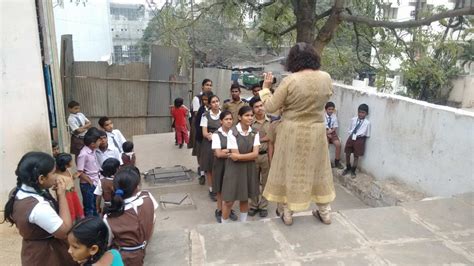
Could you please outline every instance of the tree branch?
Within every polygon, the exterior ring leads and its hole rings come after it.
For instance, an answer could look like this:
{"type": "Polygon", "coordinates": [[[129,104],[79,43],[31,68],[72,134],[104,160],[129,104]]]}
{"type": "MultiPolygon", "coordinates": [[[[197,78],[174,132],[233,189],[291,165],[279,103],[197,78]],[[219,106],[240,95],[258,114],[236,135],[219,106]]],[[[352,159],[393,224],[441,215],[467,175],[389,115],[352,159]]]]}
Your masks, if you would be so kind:
{"type": "Polygon", "coordinates": [[[248,0],[242,1],[247,4],[255,10],[260,11],[260,10],[273,4],[277,1],[275,0],[274,0],[260,4],[257,4],[251,1],[248,0]]]}
{"type": "Polygon", "coordinates": [[[278,37],[282,36],[296,29],[297,24],[296,23],[286,29],[280,32],[276,32],[266,29],[262,27],[259,27],[260,30],[265,33],[268,34],[278,37]]]}
{"type": "Polygon", "coordinates": [[[364,24],[370,27],[382,27],[394,29],[397,28],[408,28],[419,27],[425,25],[429,25],[434,22],[447,18],[468,15],[474,15],[474,6],[464,8],[451,10],[439,13],[423,19],[415,20],[410,20],[401,22],[387,21],[377,20],[366,17],[360,16],[356,16],[345,14],[340,14],[340,19],[346,21],[355,23],[364,24]]]}
{"type": "Polygon", "coordinates": [[[333,9],[331,8],[322,13],[318,15],[316,15],[315,20],[314,18],[315,23],[323,18],[328,16],[331,15],[333,9]]]}
{"type": "Polygon", "coordinates": [[[390,29],[392,33],[395,37],[397,41],[396,40],[396,45],[398,45],[400,43],[404,46],[405,52],[409,58],[412,63],[415,64],[416,62],[414,58],[413,52],[410,49],[405,41],[400,37],[396,31],[396,29],[390,29]]]}

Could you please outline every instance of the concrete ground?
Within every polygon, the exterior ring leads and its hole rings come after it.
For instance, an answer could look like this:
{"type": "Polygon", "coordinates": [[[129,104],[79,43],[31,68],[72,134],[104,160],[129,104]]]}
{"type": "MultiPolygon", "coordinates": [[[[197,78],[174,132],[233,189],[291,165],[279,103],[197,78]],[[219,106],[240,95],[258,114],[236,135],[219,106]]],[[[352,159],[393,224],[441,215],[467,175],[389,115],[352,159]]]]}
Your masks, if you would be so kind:
{"type": "MultiPolygon", "coordinates": [[[[293,226],[286,226],[274,215],[275,205],[270,203],[268,218],[251,217],[247,223],[233,222],[229,224],[217,224],[213,215],[215,204],[208,199],[206,186],[201,186],[194,180],[186,183],[161,185],[157,188],[144,182],[143,187],[149,189],[157,198],[168,193],[188,193],[193,201],[193,206],[176,207],[171,210],[160,209],[157,214],[157,221],[153,238],[147,250],[146,265],[206,265],[239,264],[251,265],[260,264],[283,265],[424,265],[442,265],[446,264],[467,265],[474,265],[474,233],[473,218],[474,194],[467,194],[457,198],[407,203],[401,206],[378,208],[370,208],[340,185],[336,184],[337,197],[333,205],[333,223],[327,227],[311,215],[310,211],[296,214],[293,226]]],[[[190,156],[190,150],[175,147],[172,134],[136,136],[135,141],[139,168],[143,171],[159,166],[166,167],[179,164],[191,169],[196,170],[195,158],[190,156]],[[147,153],[146,158],[138,157],[147,153]]]]}
{"type": "MultiPolygon", "coordinates": [[[[157,214],[157,222],[155,230],[191,229],[201,224],[213,224],[217,223],[213,213],[216,208],[216,203],[211,201],[208,196],[208,185],[202,186],[198,184],[197,177],[195,172],[197,168],[196,157],[191,156],[191,149],[180,149],[174,145],[174,138],[172,133],[163,134],[134,136],[135,151],[137,154],[137,167],[143,172],[147,171],[156,167],[171,167],[177,165],[182,165],[194,171],[192,174],[194,179],[192,181],[174,184],[162,184],[155,186],[143,181],[142,187],[149,190],[158,200],[160,196],[172,193],[188,193],[193,201],[193,206],[176,207],[170,210],[166,210],[160,209],[157,214]]],[[[332,205],[333,211],[348,209],[368,208],[368,206],[362,202],[339,184],[336,184],[336,199],[332,205]]],[[[276,217],[275,210],[277,204],[269,203],[269,214],[268,218],[276,217]]],[[[249,217],[249,221],[259,220],[263,219],[257,215],[253,217],[249,217]]],[[[238,214],[238,202],[234,205],[234,209],[238,214]]]]}
{"type": "MultiPolygon", "coordinates": [[[[147,249],[146,265],[215,265],[228,264],[317,265],[427,265],[455,264],[460,265],[474,265],[474,193],[462,195],[454,198],[408,203],[396,207],[370,208],[337,183],[336,186],[337,197],[333,205],[333,223],[328,226],[321,223],[308,212],[297,213],[292,226],[284,226],[280,219],[275,217],[275,204],[270,204],[268,218],[251,217],[247,223],[233,222],[229,224],[217,224],[214,217],[215,203],[208,198],[206,186],[199,186],[195,176],[193,180],[175,184],[163,184],[155,186],[143,181],[142,187],[151,191],[157,199],[164,195],[175,193],[187,193],[192,201],[193,205],[158,210],[154,236],[147,249]]],[[[178,149],[174,144],[173,133],[165,134],[134,136],[138,167],[143,172],[156,167],[166,167],[181,165],[196,171],[196,161],[188,149],[178,149]]],[[[21,240],[15,227],[0,224],[0,247],[1,265],[20,265],[21,240]]],[[[238,210],[237,204],[233,209],[238,210]]]]}

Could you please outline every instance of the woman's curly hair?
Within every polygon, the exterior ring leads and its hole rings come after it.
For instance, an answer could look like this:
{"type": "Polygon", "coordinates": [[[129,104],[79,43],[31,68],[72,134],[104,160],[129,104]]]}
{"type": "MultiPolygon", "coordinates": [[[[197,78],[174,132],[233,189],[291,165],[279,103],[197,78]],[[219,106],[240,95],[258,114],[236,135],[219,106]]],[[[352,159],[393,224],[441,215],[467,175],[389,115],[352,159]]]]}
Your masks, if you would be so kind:
{"type": "Polygon", "coordinates": [[[286,67],[287,71],[294,73],[306,69],[318,70],[320,68],[321,64],[320,56],[316,52],[312,45],[302,42],[300,42],[291,48],[287,57],[286,63],[286,67]]]}

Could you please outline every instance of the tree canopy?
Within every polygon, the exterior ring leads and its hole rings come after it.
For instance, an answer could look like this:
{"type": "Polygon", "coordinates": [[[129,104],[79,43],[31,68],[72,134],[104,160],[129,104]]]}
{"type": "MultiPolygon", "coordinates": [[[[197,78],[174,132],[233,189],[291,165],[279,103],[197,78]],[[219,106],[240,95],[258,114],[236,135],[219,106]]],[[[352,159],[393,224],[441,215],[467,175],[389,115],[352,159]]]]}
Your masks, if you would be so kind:
{"type": "Polygon", "coordinates": [[[413,0],[415,7],[414,18],[406,21],[392,21],[385,13],[391,1],[383,0],[206,0],[192,6],[192,1],[179,0],[168,2],[157,14],[145,33],[143,44],[156,43],[178,46],[183,54],[183,63],[188,65],[192,54],[196,58],[198,63],[208,63],[218,65],[237,60],[256,60],[255,47],[264,47],[278,50],[281,46],[287,47],[297,42],[311,43],[322,57],[323,66],[334,78],[348,82],[356,75],[372,73],[377,75],[377,86],[382,89],[390,87],[386,79],[393,74],[389,66],[394,57],[398,60],[407,79],[408,93],[411,97],[440,102],[440,93],[428,93],[435,87],[446,86],[449,80],[459,72],[455,65],[458,59],[468,62],[472,59],[472,46],[466,45],[471,38],[474,7],[463,0],[457,0],[452,9],[430,7],[422,4],[426,0],[413,0]],[[423,70],[432,69],[435,76],[421,77],[423,70]],[[425,79],[440,82],[415,85],[413,82],[425,79]],[[433,22],[444,27],[445,31],[433,30],[432,26],[433,22]],[[439,69],[432,66],[441,60],[445,62],[439,69]]]}

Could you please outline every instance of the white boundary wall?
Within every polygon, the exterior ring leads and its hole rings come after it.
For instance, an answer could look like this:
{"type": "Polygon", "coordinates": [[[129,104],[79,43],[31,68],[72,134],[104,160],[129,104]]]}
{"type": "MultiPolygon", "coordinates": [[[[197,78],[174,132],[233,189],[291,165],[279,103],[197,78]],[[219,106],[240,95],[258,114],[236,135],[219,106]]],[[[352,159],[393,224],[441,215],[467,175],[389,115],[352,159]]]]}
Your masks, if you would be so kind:
{"type": "MultiPolygon", "coordinates": [[[[357,115],[358,104],[365,103],[369,105],[369,120],[372,124],[371,136],[366,143],[366,155],[360,159],[359,166],[366,172],[378,179],[396,178],[417,189],[433,196],[449,196],[461,193],[474,191],[474,113],[459,109],[431,104],[400,96],[380,93],[372,93],[346,85],[334,84],[334,93],[331,99],[336,105],[339,127],[339,135],[344,146],[349,134],[348,129],[351,118],[357,115]]],[[[341,159],[345,156],[342,150],[341,159]]]]}
{"type": "Polygon", "coordinates": [[[0,145],[1,149],[0,158],[0,209],[2,211],[9,192],[16,184],[15,169],[20,159],[26,152],[33,151],[51,152],[51,146],[45,89],[44,85],[35,0],[11,1],[0,1],[0,89],[1,93],[0,100],[0,145]]]}

